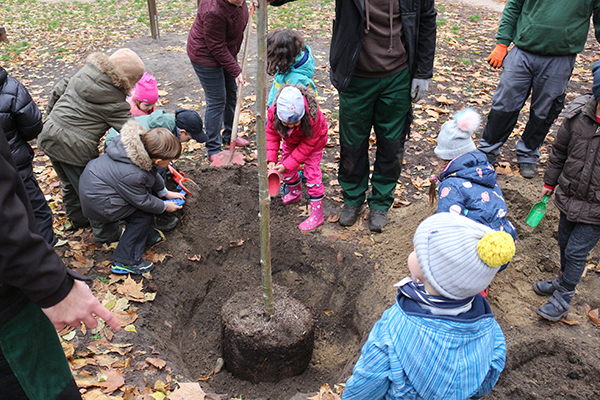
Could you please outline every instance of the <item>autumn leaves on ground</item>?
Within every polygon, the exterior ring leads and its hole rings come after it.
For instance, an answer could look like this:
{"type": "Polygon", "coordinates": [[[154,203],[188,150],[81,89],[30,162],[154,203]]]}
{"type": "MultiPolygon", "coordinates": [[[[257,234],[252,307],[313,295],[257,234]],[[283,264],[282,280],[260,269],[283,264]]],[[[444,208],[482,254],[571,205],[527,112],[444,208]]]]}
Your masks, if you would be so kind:
{"type": "MultiPolygon", "coordinates": [[[[116,341],[112,331],[101,324],[92,332],[83,326],[60,332],[64,348],[85,400],[122,399],[183,399],[222,398],[213,394],[204,394],[198,382],[213,383],[222,364],[216,363],[202,374],[190,374],[152,343],[140,343],[141,330],[173,330],[173,321],[166,316],[153,326],[141,323],[138,314],[141,307],[158,307],[156,294],[177,296],[148,275],[143,279],[110,275],[111,246],[96,247],[89,230],[73,230],[65,216],[60,194],[60,183],[47,158],[36,149],[35,172],[55,215],[55,228],[60,240],[56,249],[69,267],[96,278],[92,288],[101,302],[117,316],[123,329],[116,341]]],[[[441,125],[456,111],[469,105],[486,116],[500,73],[486,65],[485,59],[493,46],[499,15],[460,3],[438,1],[438,40],[433,77],[427,99],[414,106],[415,121],[406,150],[405,165],[396,192],[395,213],[407,218],[406,228],[393,217],[390,229],[404,229],[400,235],[411,236],[410,214],[422,215],[428,211],[421,205],[426,197],[430,176],[437,173],[438,163],[432,151],[441,125]]],[[[150,34],[146,0],[82,2],[67,3],[3,0],[1,25],[6,28],[11,43],[0,43],[0,64],[27,86],[35,101],[43,111],[53,86],[60,78],[74,74],[80,67],[86,55],[93,51],[108,51],[150,34]]],[[[338,228],[335,213],[341,199],[336,179],[339,147],[337,136],[337,95],[328,80],[327,54],[334,2],[300,0],[283,7],[269,9],[269,28],[298,28],[316,53],[319,102],[330,124],[329,143],[325,150],[323,165],[329,221],[321,230],[327,242],[319,242],[323,249],[348,243],[347,255],[333,260],[335,265],[350,269],[352,259],[358,270],[370,268],[380,274],[394,256],[406,257],[397,249],[381,254],[382,260],[369,258],[368,247],[394,247],[393,239],[385,235],[371,235],[360,222],[351,230],[338,228]]],[[[233,237],[208,249],[209,257],[194,248],[183,256],[165,252],[174,240],[183,240],[186,232],[182,229],[167,235],[167,246],[156,246],[144,255],[159,266],[178,256],[193,268],[206,268],[207,262],[226,255],[227,251],[242,251],[252,245],[252,238],[233,237]]],[[[176,108],[193,108],[203,114],[203,97],[196,76],[186,76],[188,85],[177,89],[171,72],[167,71],[159,78],[161,106],[171,112],[176,108]]],[[[185,38],[195,16],[196,0],[157,0],[160,35],[185,38]]],[[[579,55],[568,92],[567,103],[591,87],[590,64],[597,56],[597,45],[591,33],[586,50],[579,55]]],[[[508,146],[504,146],[499,171],[504,182],[515,184],[521,181],[510,150],[524,126],[527,105],[508,146]]],[[[188,143],[182,156],[182,168],[202,168],[208,165],[203,144],[188,143]]],[[[255,95],[255,77],[249,76],[249,87],[245,88],[244,126],[252,126],[255,95]]],[[[528,204],[518,207],[519,189],[508,185],[507,200],[515,202],[511,211],[514,219],[528,204]]],[[[368,325],[382,313],[369,307],[358,330],[368,332],[368,325]]],[[[323,387],[314,399],[336,399],[338,387],[323,387]]],[[[153,52],[139,53],[146,62],[161,66],[160,53],[153,52]]],[[[505,299],[496,291],[495,312],[516,299],[509,296],[505,299]]],[[[185,45],[178,42],[163,49],[184,55],[185,45]]],[[[326,341],[334,330],[321,323],[320,339],[326,341]]],[[[249,165],[256,162],[255,146],[244,152],[249,165]]],[[[289,210],[275,207],[271,218],[290,214],[289,210]]],[[[215,210],[208,223],[220,223],[219,209],[210,204],[215,210]]],[[[377,279],[390,281],[401,277],[394,271],[377,279]]],[[[192,330],[186,333],[198,342],[206,339],[192,330]]],[[[302,236],[303,244],[315,240],[314,236],[302,236]]],[[[285,278],[297,283],[301,278],[299,274],[285,278]]],[[[551,234],[547,233],[539,242],[552,241],[551,234]]],[[[315,385],[294,390],[314,391],[315,385]]],[[[543,146],[542,163],[547,157],[547,148],[543,146]]],[[[182,223],[189,228],[191,224],[184,215],[182,223]]],[[[175,269],[173,280],[184,274],[175,269]]],[[[509,315],[499,314],[515,326],[509,315]]],[[[242,133],[254,137],[252,129],[242,133]]],[[[555,243],[540,243],[550,248],[555,243]]],[[[334,311],[325,309],[326,317],[334,311]]],[[[382,296],[390,300],[388,291],[382,296]]]]}

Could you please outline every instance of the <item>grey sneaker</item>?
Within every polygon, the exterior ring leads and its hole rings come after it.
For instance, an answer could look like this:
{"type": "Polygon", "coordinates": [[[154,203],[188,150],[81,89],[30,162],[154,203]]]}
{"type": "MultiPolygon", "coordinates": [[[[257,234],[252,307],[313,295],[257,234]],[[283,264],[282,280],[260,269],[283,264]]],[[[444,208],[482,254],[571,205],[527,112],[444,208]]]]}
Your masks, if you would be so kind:
{"type": "Polygon", "coordinates": [[[387,211],[381,210],[371,210],[369,217],[369,230],[380,233],[387,224],[388,220],[387,211]]]}
{"type": "Polygon", "coordinates": [[[537,175],[537,173],[536,164],[530,163],[519,163],[520,173],[522,177],[527,179],[531,179],[537,175]]]}
{"type": "Polygon", "coordinates": [[[339,214],[339,221],[340,225],[345,226],[351,226],[355,224],[362,207],[361,206],[357,207],[349,206],[346,203],[339,214]]]}

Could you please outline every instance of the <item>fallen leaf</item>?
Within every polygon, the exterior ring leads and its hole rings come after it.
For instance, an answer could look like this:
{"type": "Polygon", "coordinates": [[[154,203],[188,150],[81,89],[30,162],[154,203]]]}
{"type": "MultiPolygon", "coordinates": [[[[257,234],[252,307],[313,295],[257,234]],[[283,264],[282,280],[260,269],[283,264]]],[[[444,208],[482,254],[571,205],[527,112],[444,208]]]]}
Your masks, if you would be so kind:
{"type": "Polygon", "coordinates": [[[339,216],[336,214],[331,214],[327,219],[327,221],[331,223],[335,223],[335,222],[339,221],[339,216]]]}
{"type": "Polygon", "coordinates": [[[201,255],[195,255],[191,257],[188,257],[188,260],[193,261],[200,261],[202,257],[201,255]]]}
{"type": "Polygon", "coordinates": [[[158,369],[161,369],[165,367],[166,366],[166,362],[164,360],[157,358],[146,358],[146,362],[147,362],[152,365],[158,369]]]}
{"type": "Polygon", "coordinates": [[[598,325],[600,324],[599,310],[597,309],[592,310],[590,306],[587,304],[584,305],[587,317],[595,324],[598,325]]]}
{"type": "Polygon", "coordinates": [[[144,293],[142,292],[143,284],[141,280],[138,284],[129,275],[123,284],[116,285],[117,292],[125,296],[128,300],[138,302],[144,302],[144,293]]]}
{"type": "Polygon", "coordinates": [[[204,400],[206,396],[199,383],[195,382],[189,382],[185,383],[179,382],[179,388],[172,392],[169,396],[169,400],[204,400]]]}

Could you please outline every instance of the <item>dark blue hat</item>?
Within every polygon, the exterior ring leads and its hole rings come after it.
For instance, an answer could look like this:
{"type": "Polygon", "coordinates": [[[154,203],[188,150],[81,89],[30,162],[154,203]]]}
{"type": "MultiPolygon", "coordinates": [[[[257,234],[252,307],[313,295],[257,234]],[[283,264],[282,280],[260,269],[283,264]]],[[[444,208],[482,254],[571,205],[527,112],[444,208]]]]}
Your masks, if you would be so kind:
{"type": "Polygon", "coordinates": [[[203,143],[207,141],[207,137],[203,129],[203,123],[202,119],[198,113],[192,110],[180,109],[175,110],[175,120],[177,128],[183,129],[191,135],[193,139],[200,143],[203,143]]]}

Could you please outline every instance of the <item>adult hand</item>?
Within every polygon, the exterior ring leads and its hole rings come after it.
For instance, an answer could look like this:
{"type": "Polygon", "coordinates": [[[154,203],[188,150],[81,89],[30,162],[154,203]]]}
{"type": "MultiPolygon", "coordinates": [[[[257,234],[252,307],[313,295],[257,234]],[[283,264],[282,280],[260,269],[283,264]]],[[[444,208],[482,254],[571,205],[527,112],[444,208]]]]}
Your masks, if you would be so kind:
{"type": "Polygon", "coordinates": [[[547,196],[552,196],[554,192],[554,188],[551,189],[545,186],[542,187],[542,191],[541,193],[542,197],[547,196]]]}
{"type": "Polygon", "coordinates": [[[487,57],[487,62],[494,68],[500,68],[502,65],[503,61],[507,54],[507,46],[503,44],[498,43],[488,58],[487,57]]]}
{"type": "Polygon", "coordinates": [[[119,323],[115,316],[107,309],[99,303],[85,282],[78,280],[74,280],[73,286],[70,292],[62,301],[51,307],[42,309],[42,310],[54,325],[57,330],[61,330],[67,325],[78,327],[82,321],[90,329],[96,328],[98,324],[95,315],[104,320],[113,330],[119,331],[120,327],[119,323]]]}
{"type": "Polygon", "coordinates": [[[417,102],[424,97],[425,94],[428,89],[429,81],[430,80],[424,79],[413,79],[411,87],[411,98],[413,102],[417,102]]]}
{"type": "Polygon", "coordinates": [[[165,196],[166,199],[170,200],[174,199],[178,199],[185,200],[185,194],[184,194],[180,192],[168,191],[166,195],[165,196]]]}
{"type": "Polygon", "coordinates": [[[166,201],[166,212],[173,212],[182,208],[182,206],[176,204],[176,202],[166,201]]]}
{"type": "Polygon", "coordinates": [[[236,85],[239,87],[244,84],[245,80],[245,79],[241,73],[235,78],[236,85]]]}

